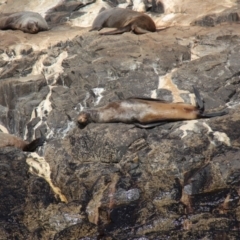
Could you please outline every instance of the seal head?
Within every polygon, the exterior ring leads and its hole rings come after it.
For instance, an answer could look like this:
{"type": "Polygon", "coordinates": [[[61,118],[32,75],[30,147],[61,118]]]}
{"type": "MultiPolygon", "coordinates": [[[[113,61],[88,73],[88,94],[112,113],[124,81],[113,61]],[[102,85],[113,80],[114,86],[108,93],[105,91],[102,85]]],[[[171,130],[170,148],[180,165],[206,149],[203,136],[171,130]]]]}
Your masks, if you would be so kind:
{"type": "Polygon", "coordinates": [[[80,113],[77,119],[77,122],[80,129],[82,129],[88,124],[91,122],[91,114],[89,112],[85,111],[84,111],[80,113]]]}

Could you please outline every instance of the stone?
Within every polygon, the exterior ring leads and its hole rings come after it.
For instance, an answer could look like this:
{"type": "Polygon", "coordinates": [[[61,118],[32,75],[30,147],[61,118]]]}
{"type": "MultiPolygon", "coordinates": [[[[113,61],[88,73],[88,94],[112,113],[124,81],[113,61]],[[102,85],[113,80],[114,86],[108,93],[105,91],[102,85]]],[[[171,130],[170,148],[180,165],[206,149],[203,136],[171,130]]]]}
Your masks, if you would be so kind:
{"type": "Polygon", "coordinates": [[[53,1],[44,1],[38,6],[31,1],[25,0],[18,4],[9,1],[0,6],[2,12],[22,10],[24,3],[30,10],[40,12],[51,24],[51,30],[34,35],[11,31],[0,31],[1,40],[0,47],[0,131],[10,133],[29,141],[44,134],[47,140],[45,144],[34,153],[30,154],[8,147],[0,149],[0,188],[1,192],[0,207],[0,235],[5,239],[178,239],[237,239],[240,215],[239,200],[240,167],[239,160],[240,135],[239,126],[240,120],[239,109],[240,88],[239,73],[239,49],[240,35],[238,14],[240,6],[236,1],[213,1],[206,3],[202,1],[147,1],[135,2],[135,8],[145,9],[158,25],[171,26],[161,31],[139,35],[128,33],[116,36],[101,36],[96,32],[88,32],[93,19],[103,7],[130,5],[125,1],[63,1],[59,4],[53,1]],[[204,100],[206,112],[226,110],[226,115],[209,119],[169,122],[151,129],[141,129],[132,124],[114,123],[92,123],[83,129],[78,128],[76,120],[80,111],[87,108],[101,107],[110,102],[136,96],[159,98],[169,101],[195,104],[193,86],[197,88],[204,100]]]}

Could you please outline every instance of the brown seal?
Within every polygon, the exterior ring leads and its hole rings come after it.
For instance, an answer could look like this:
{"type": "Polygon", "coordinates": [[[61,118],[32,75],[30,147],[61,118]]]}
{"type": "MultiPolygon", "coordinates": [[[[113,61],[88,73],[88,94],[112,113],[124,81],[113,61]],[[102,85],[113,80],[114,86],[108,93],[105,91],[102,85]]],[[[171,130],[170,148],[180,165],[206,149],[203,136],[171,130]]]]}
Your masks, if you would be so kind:
{"type": "Polygon", "coordinates": [[[113,9],[108,9],[101,12],[98,15],[95,19],[92,25],[92,29],[90,31],[98,30],[98,31],[102,29],[103,28],[118,28],[115,30],[101,33],[99,34],[104,35],[121,34],[122,33],[131,31],[137,34],[142,34],[150,32],[155,32],[156,30],[156,26],[154,22],[148,15],[128,9],[118,8],[111,8],[113,9]]]}
{"type": "Polygon", "coordinates": [[[39,13],[27,11],[22,11],[24,12],[20,12],[10,13],[0,14],[0,29],[2,30],[6,30],[10,29],[15,30],[20,30],[26,33],[30,33],[33,34],[37,33],[41,31],[45,31],[49,29],[47,22],[45,20],[39,13]]]}
{"type": "Polygon", "coordinates": [[[10,134],[6,133],[0,132],[0,148],[3,147],[12,146],[20,149],[24,151],[30,152],[34,152],[35,151],[37,147],[42,146],[45,141],[45,137],[41,137],[36,139],[29,143],[30,142],[25,141],[22,139],[10,134]]]}
{"type": "Polygon", "coordinates": [[[95,109],[91,109],[82,111],[79,115],[77,119],[78,124],[80,128],[84,128],[87,124],[91,122],[100,123],[116,123],[114,122],[132,123],[139,127],[144,128],[149,128],[157,126],[170,121],[187,120],[202,118],[208,118],[225,115],[226,113],[225,111],[212,113],[204,113],[204,104],[202,100],[198,91],[194,87],[194,91],[196,98],[197,106],[192,105],[183,103],[175,103],[167,102],[162,100],[149,98],[135,98],[135,97],[120,101],[112,102],[102,107],[95,109]]]}

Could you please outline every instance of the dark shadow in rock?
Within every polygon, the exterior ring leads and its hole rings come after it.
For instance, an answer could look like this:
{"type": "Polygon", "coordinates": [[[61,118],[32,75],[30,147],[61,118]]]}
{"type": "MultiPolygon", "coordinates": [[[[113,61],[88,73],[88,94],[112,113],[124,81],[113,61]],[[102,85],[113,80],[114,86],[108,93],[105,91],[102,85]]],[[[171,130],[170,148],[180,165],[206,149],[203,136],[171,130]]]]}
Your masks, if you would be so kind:
{"type": "Polygon", "coordinates": [[[98,233],[97,226],[93,224],[89,223],[85,221],[84,223],[79,223],[64,229],[56,234],[55,233],[54,240],[58,240],[75,239],[88,239],[88,237],[95,237],[93,238],[94,240],[96,235],[97,237],[98,233]]]}
{"type": "Polygon", "coordinates": [[[148,1],[150,0],[146,0],[144,1],[147,11],[148,11],[156,13],[161,14],[165,12],[164,4],[159,0],[154,0],[148,1]]]}
{"type": "Polygon", "coordinates": [[[237,169],[229,173],[229,174],[227,178],[226,183],[231,186],[239,186],[240,182],[240,169],[237,169]]]}
{"type": "Polygon", "coordinates": [[[108,232],[115,231],[113,230],[119,229],[123,229],[128,228],[135,225],[137,217],[137,203],[131,203],[131,204],[120,206],[112,209],[110,213],[110,223],[106,226],[104,226],[105,231],[108,232]]]}
{"type": "Polygon", "coordinates": [[[199,193],[204,190],[205,187],[209,186],[210,183],[212,178],[211,173],[211,166],[212,165],[208,164],[204,166],[199,168],[192,169],[184,174],[184,186],[183,191],[187,193],[189,195],[194,195],[199,193]]]}
{"type": "Polygon", "coordinates": [[[33,213],[35,210],[42,211],[51,203],[57,203],[50,187],[46,181],[38,177],[32,176],[28,176],[28,166],[25,160],[27,156],[21,151],[10,147],[0,148],[0,190],[1,194],[0,203],[0,234],[2,239],[28,239],[30,232],[24,221],[28,215],[31,219],[29,212],[33,213]]]}
{"type": "Polygon", "coordinates": [[[230,190],[226,188],[224,189],[215,190],[211,192],[209,192],[193,195],[191,196],[191,200],[194,211],[194,213],[201,213],[206,212],[211,213],[218,212],[219,207],[220,208],[230,191],[230,190]]]}

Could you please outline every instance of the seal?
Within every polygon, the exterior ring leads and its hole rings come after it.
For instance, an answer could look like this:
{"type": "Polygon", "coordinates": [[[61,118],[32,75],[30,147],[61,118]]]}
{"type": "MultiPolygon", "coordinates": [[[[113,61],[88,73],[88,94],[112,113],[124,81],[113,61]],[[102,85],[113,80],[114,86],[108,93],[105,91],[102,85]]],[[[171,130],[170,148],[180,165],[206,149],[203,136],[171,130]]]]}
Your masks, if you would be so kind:
{"type": "Polygon", "coordinates": [[[209,118],[224,115],[228,113],[224,111],[212,113],[204,113],[204,103],[197,89],[193,88],[196,98],[197,106],[189,104],[181,103],[176,103],[168,102],[163,100],[148,98],[142,98],[134,97],[119,101],[109,103],[105,106],[98,108],[94,109],[90,109],[80,112],[77,121],[79,127],[84,128],[88,124],[92,122],[97,123],[114,123],[119,122],[135,124],[137,127],[144,128],[150,128],[155,127],[170,121],[189,120],[201,118],[209,118]]]}
{"type": "Polygon", "coordinates": [[[30,142],[25,141],[22,139],[10,134],[6,133],[0,132],[0,148],[4,147],[11,146],[18,148],[24,151],[30,152],[34,152],[37,148],[38,147],[43,145],[46,139],[42,135],[42,137],[36,139],[29,143],[30,142]]]}
{"type": "Polygon", "coordinates": [[[132,31],[136,34],[142,34],[150,32],[155,32],[156,30],[156,26],[154,22],[148,15],[128,9],[118,8],[111,8],[100,12],[93,22],[91,31],[97,30],[98,31],[102,29],[103,28],[117,28],[116,30],[100,33],[102,35],[108,35],[119,34],[132,31]]]}
{"type": "Polygon", "coordinates": [[[41,31],[45,31],[49,29],[47,22],[45,20],[39,13],[27,11],[22,11],[24,12],[20,12],[10,13],[0,14],[0,29],[2,30],[6,30],[10,29],[15,30],[20,30],[26,33],[30,33],[33,34],[37,33],[41,31]]]}

